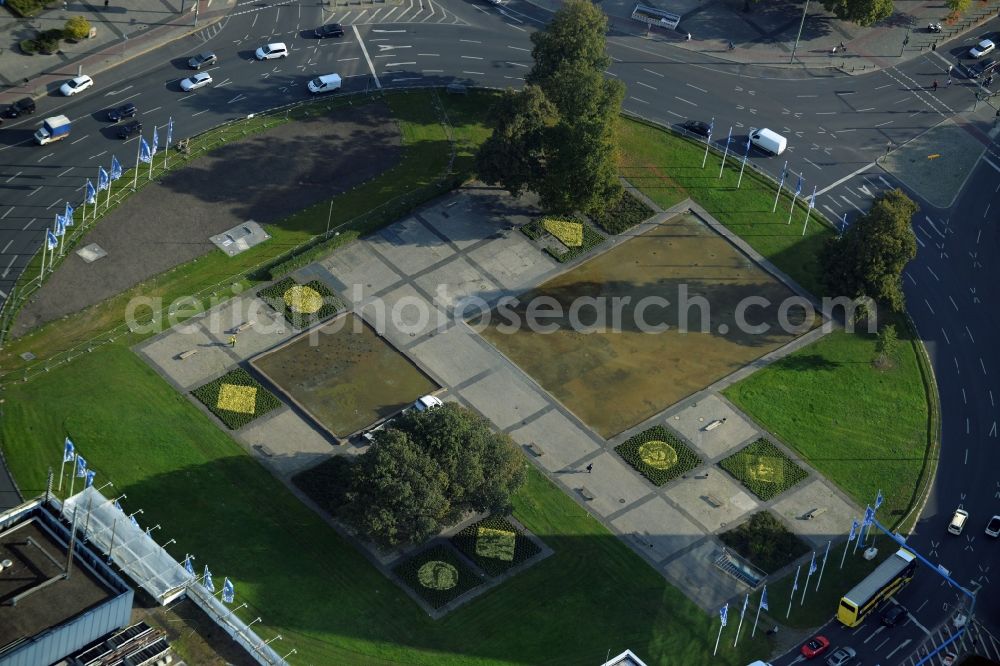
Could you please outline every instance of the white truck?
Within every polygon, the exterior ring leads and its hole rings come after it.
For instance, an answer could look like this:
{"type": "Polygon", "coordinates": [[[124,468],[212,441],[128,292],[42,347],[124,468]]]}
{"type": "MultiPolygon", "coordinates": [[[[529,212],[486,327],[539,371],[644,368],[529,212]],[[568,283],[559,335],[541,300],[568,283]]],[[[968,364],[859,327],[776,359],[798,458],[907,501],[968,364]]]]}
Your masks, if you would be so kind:
{"type": "Polygon", "coordinates": [[[56,141],[61,140],[69,136],[71,125],[70,120],[64,115],[60,115],[47,118],[43,121],[42,125],[36,132],[34,136],[36,142],[40,145],[44,145],[56,141]]]}

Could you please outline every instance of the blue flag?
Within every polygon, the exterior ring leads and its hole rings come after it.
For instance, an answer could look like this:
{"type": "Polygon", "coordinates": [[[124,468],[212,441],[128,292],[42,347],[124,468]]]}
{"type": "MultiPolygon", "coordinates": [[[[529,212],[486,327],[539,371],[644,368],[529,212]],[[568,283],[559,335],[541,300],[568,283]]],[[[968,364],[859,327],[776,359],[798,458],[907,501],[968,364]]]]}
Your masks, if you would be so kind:
{"type": "Polygon", "coordinates": [[[65,444],[63,462],[72,462],[74,458],[75,454],[75,447],[73,443],[70,439],[66,436],[64,446],[65,444]]]}
{"type": "Polygon", "coordinates": [[[86,476],[87,468],[87,464],[85,459],[81,456],[77,455],[77,460],[76,458],[77,465],[76,476],[79,478],[83,478],[86,476]]]}
{"type": "Polygon", "coordinates": [[[111,169],[110,176],[111,180],[115,180],[119,179],[122,175],[122,167],[120,163],[113,154],[111,165],[111,169]]]}
{"type": "Polygon", "coordinates": [[[88,178],[86,184],[86,194],[85,199],[86,203],[90,204],[94,204],[96,201],[96,196],[97,192],[92,183],[88,178]]]}
{"type": "Polygon", "coordinates": [[[64,216],[64,220],[67,227],[73,226],[74,223],[73,218],[74,209],[67,201],[64,216]]]}
{"type": "Polygon", "coordinates": [[[214,593],[215,591],[215,587],[213,582],[211,573],[206,565],[204,569],[203,579],[202,584],[209,592],[214,593]]]}
{"type": "Polygon", "coordinates": [[[120,504],[119,500],[116,499],[114,502],[114,508],[120,512],[124,512],[120,504]]]}
{"type": "Polygon", "coordinates": [[[229,580],[227,576],[224,580],[221,597],[223,602],[228,603],[233,603],[234,597],[235,592],[234,587],[230,580],[229,580]]]}
{"type": "Polygon", "coordinates": [[[144,163],[151,163],[152,157],[149,144],[146,141],[144,137],[140,137],[140,143],[139,160],[144,163]]]}
{"type": "Polygon", "coordinates": [[[749,137],[750,136],[748,136],[745,148],[745,156],[749,154],[751,146],[751,141],[749,137]]]}
{"type": "Polygon", "coordinates": [[[168,119],[165,148],[168,148],[172,142],[173,126],[173,121],[171,116],[168,119]]]}
{"type": "Polygon", "coordinates": [[[815,562],[815,551],[813,551],[811,561],[809,566],[808,575],[811,575],[816,572],[817,568],[815,562]]]}
{"type": "Polygon", "coordinates": [[[874,517],[874,510],[870,506],[866,506],[866,509],[863,521],[863,527],[868,527],[873,523],[874,517]]]}
{"type": "Polygon", "coordinates": [[[857,530],[859,526],[857,519],[853,519],[850,531],[848,538],[848,542],[853,541],[856,537],[857,530]]]}
{"type": "Polygon", "coordinates": [[[134,515],[130,515],[129,518],[132,525],[138,529],[141,529],[134,515]]]}
{"type": "Polygon", "coordinates": [[[728,616],[728,602],[720,609],[719,613],[722,627],[727,626],[728,616]]]}
{"type": "Polygon", "coordinates": [[[58,214],[56,214],[54,226],[55,228],[55,235],[58,237],[62,237],[65,233],[65,222],[62,216],[58,214]]]}
{"type": "MultiPolygon", "coordinates": [[[[874,509],[876,510],[884,503],[884,498],[881,489],[879,489],[875,500],[874,509]]],[[[845,217],[846,219],[846,212],[845,217]]]]}
{"type": "Polygon", "coordinates": [[[109,188],[110,184],[110,180],[108,172],[105,170],[103,166],[99,166],[98,191],[102,191],[109,188]]]}
{"type": "Polygon", "coordinates": [[[762,594],[760,602],[760,608],[765,611],[769,610],[768,602],[767,597],[766,585],[765,584],[762,594]]]}
{"type": "Polygon", "coordinates": [[[158,130],[156,126],[154,126],[152,138],[152,144],[151,155],[155,155],[158,150],[158,145],[159,141],[158,136],[158,130]]]}
{"type": "Polygon", "coordinates": [[[814,208],[815,204],[816,190],[817,190],[816,186],[814,186],[814,190],[810,198],[809,203],[809,207],[810,209],[814,208]]]}
{"type": "Polygon", "coordinates": [[[92,470],[88,470],[86,474],[86,478],[85,487],[90,487],[93,485],[94,479],[96,475],[96,472],[92,470]]]}
{"type": "Polygon", "coordinates": [[[847,219],[847,213],[845,212],[842,217],[841,223],[839,229],[839,235],[842,236],[846,231],[848,226],[847,219]]]}
{"type": "Polygon", "coordinates": [[[195,573],[193,567],[192,559],[189,554],[184,561],[184,569],[190,574],[194,577],[195,573]]]}
{"type": "Polygon", "coordinates": [[[796,197],[801,194],[803,183],[803,179],[801,173],[798,178],[795,194],[796,197]]]}
{"type": "Polygon", "coordinates": [[[46,236],[47,246],[49,250],[54,250],[58,245],[58,239],[54,233],[50,230],[46,230],[46,236]]]}

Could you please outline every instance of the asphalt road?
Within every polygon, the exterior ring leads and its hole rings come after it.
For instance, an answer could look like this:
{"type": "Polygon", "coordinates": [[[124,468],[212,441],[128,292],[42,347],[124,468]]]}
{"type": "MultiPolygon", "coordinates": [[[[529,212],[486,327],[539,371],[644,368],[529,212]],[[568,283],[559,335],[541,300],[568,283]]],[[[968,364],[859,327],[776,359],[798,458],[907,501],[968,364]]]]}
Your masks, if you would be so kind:
{"type": "MultiPolygon", "coordinates": [[[[219,24],[96,77],[96,86],[77,97],[42,99],[36,116],[5,124],[0,134],[0,298],[4,298],[65,202],[80,203],[85,179],[96,181],[98,165],[108,166],[113,153],[128,167],[136,160],[137,140],[119,141],[105,111],[130,100],[139,107],[146,137],[173,117],[175,140],[241,116],[309,97],[305,83],[315,75],[339,72],[347,90],[455,82],[502,87],[519,85],[530,64],[530,34],[548,15],[530,4],[512,0],[499,8],[474,2],[414,0],[396,8],[328,11],[322,6],[294,2],[274,7],[245,3],[219,24]],[[189,94],[179,89],[188,56],[208,48],[219,54],[219,65],[207,69],[214,84],[189,94]],[[30,138],[43,117],[65,112],[74,121],[71,138],[40,148],[30,138]],[[291,49],[289,58],[258,63],[251,54],[258,45],[283,40],[291,49]],[[308,35],[316,25],[334,20],[345,23],[345,37],[317,41],[308,35]]],[[[616,34],[608,39],[613,62],[607,73],[627,83],[626,110],[663,123],[715,119],[715,141],[724,141],[732,125],[733,150],[740,151],[750,128],[767,126],[789,137],[789,150],[779,159],[751,153],[753,165],[776,176],[787,157],[794,178],[802,174],[804,195],[817,191],[816,204],[832,218],[853,220],[879,192],[899,184],[874,163],[891,141],[896,147],[971,106],[976,87],[964,81],[945,88],[947,67],[980,33],[895,67],[860,76],[822,76],[729,63],[664,43],[616,34]],[[936,78],[943,85],[935,92],[929,88],[936,78]]],[[[943,446],[937,481],[911,543],[933,561],[942,563],[961,583],[981,583],[980,615],[995,631],[1000,625],[1000,595],[994,594],[991,566],[1000,561],[1000,543],[986,539],[982,526],[1000,507],[1000,453],[997,446],[998,352],[993,344],[998,300],[995,268],[1000,160],[991,157],[978,163],[959,199],[947,210],[937,210],[923,201],[915,226],[920,245],[919,256],[905,272],[909,309],[931,353],[942,400],[943,446]],[[945,525],[959,504],[971,511],[970,524],[962,537],[946,536],[945,525]]],[[[859,663],[894,663],[944,619],[942,607],[955,599],[933,573],[924,571],[898,598],[912,613],[905,627],[878,631],[873,619],[851,634],[831,624],[823,631],[859,650],[859,663]]]]}

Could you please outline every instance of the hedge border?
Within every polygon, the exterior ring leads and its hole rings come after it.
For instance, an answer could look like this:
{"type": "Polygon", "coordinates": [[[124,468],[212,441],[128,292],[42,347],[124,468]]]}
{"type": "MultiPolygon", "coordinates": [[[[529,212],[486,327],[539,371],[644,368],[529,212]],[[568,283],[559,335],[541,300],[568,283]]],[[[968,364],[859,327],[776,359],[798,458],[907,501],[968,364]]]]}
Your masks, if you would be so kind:
{"type": "Polygon", "coordinates": [[[655,485],[661,486],[681,475],[696,468],[702,464],[703,460],[677,437],[662,425],[656,425],[632,437],[615,447],[615,451],[628,463],[655,485]],[[653,467],[642,461],[639,455],[640,447],[647,442],[656,440],[663,441],[673,446],[678,455],[678,463],[666,470],[653,467]]]}
{"type": "Polygon", "coordinates": [[[479,586],[482,582],[481,577],[465,564],[453,550],[444,543],[439,543],[408,558],[394,568],[393,572],[404,585],[413,591],[435,610],[439,609],[465,593],[479,586]],[[433,560],[439,560],[451,565],[457,570],[459,578],[456,586],[447,590],[437,590],[425,587],[419,583],[418,574],[421,565],[433,560]]]}
{"type": "Polygon", "coordinates": [[[231,430],[237,430],[247,425],[259,417],[281,406],[281,401],[266,389],[243,368],[236,368],[222,376],[203,385],[190,392],[231,430]],[[257,388],[255,410],[253,414],[247,414],[220,409],[217,404],[220,388],[223,383],[257,388]]]}
{"type": "Polygon", "coordinates": [[[541,549],[517,527],[505,518],[501,516],[490,516],[466,527],[451,537],[450,541],[455,548],[471,560],[485,572],[492,577],[497,577],[516,567],[540,553],[541,549]],[[483,557],[476,552],[476,540],[479,527],[484,527],[513,532],[515,535],[514,557],[512,561],[507,561],[483,557]]]}
{"type": "Polygon", "coordinates": [[[751,492],[763,501],[767,501],[780,494],[790,489],[808,477],[808,472],[800,467],[770,440],[762,437],[756,440],[737,452],[720,461],[718,465],[751,492]],[[789,483],[778,484],[749,479],[745,474],[746,466],[744,460],[750,455],[755,456],[766,456],[780,458],[784,461],[783,466],[784,471],[783,480],[793,479],[789,483]]]}

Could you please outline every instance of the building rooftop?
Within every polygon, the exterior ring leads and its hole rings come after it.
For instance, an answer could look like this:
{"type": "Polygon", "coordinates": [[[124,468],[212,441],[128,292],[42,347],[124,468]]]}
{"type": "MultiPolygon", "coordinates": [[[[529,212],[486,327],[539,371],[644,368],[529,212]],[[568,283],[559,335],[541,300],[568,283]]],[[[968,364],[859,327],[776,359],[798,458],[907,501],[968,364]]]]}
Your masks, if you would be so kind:
{"type": "MultiPolygon", "coordinates": [[[[5,564],[0,574],[0,652],[12,644],[32,637],[41,632],[69,620],[83,611],[118,595],[83,562],[77,552],[68,579],[59,579],[67,562],[67,545],[55,537],[46,524],[46,517],[37,513],[0,531],[0,562],[5,564]]],[[[82,547],[78,540],[77,549],[82,547]]]]}

